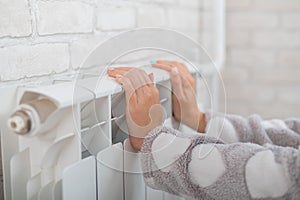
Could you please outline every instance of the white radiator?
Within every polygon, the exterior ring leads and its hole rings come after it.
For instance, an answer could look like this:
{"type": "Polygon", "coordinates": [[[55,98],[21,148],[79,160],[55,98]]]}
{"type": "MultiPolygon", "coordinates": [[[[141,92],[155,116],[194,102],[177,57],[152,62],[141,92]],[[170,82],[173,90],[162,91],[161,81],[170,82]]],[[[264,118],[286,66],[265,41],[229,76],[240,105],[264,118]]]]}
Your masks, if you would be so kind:
{"type": "MultiPolygon", "coordinates": [[[[98,82],[98,77],[91,78],[41,86],[34,86],[30,85],[7,87],[0,90],[5,93],[5,97],[2,101],[4,116],[1,120],[2,132],[2,151],[3,157],[5,193],[6,199],[19,200],[33,200],[37,199],[46,200],[128,200],[174,200],[182,198],[149,188],[144,183],[139,160],[139,154],[129,152],[134,152],[126,137],[126,124],[124,112],[125,108],[124,95],[121,87],[113,80],[107,77],[103,78],[98,82]],[[9,123],[19,134],[15,133],[4,125],[8,120],[9,116],[16,111],[21,111],[18,115],[22,120],[17,117],[10,119],[9,123]],[[35,123],[29,124],[31,132],[26,133],[27,118],[24,121],[24,111],[35,123]]],[[[156,84],[160,92],[161,102],[165,111],[165,119],[171,117],[171,97],[169,77],[168,73],[148,67],[145,71],[154,73],[156,84]]],[[[216,74],[206,74],[207,81],[212,80],[216,74]]],[[[201,77],[192,72],[199,85],[201,81],[201,77]]],[[[197,92],[201,90],[198,86],[197,92]]]]}

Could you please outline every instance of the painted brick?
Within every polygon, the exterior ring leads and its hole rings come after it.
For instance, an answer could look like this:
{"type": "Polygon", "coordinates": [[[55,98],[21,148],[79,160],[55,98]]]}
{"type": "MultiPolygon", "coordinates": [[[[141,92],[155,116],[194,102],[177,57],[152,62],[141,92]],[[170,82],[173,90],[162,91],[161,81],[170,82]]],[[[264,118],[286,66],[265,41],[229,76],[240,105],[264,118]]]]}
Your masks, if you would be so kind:
{"type": "MultiPolygon", "coordinates": [[[[237,114],[245,117],[251,115],[249,114],[253,114],[253,110],[250,111],[250,110],[249,106],[245,106],[245,103],[242,102],[238,100],[237,101],[231,100],[225,105],[226,104],[222,103],[220,105],[220,109],[223,111],[225,111],[225,109],[228,114],[237,114]]],[[[224,102],[223,98],[221,101],[224,102]]]]}
{"type": "Polygon", "coordinates": [[[271,28],[278,26],[279,22],[279,17],[275,14],[271,14],[247,13],[239,12],[237,13],[231,13],[227,14],[227,27],[232,30],[233,29],[240,29],[238,30],[245,29],[253,29],[258,28],[262,29],[271,28]]]}
{"type": "Polygon", "coordinates": [[[93,28],[93,7],[87,4],[79,2],[71,2],[65,1],[67,2],[59,1],[50,2],[39,2],[38,4],[39,12],[37,22],[38,32],[40,35],[44,35],[64,33],[85,33],[92,32],[93,28]]]}
{"type": "Polygon", "coordinates": [[[71,56],[71,64],[74,69],[75,69],[79,68],[81,64],[83,64],[84,59],[90,54],[93,49],[100,45],[107,37],[105,36],[92,36],[92,37],[80,39],[73,41],[70,46],[71,56]]]}
{"type": "Polygon", "coordinates": [[[279,101],[284,103],[285,104],[295,105],[299,105],[300,99],[300,90],[298,86],[293,86],[295,87],[288,86],[290,87],[285,87],[280,89],[280,91],[278,91],[278,97],[279,101]]]}
{"type": "MultiPolygon", "coordinates": [[[[279,58],[279,66],[288,70],[290,68],[299,68],[300,64],[300,49],[298,50],[286,50],[281,52],[279,58]]],[[[300,80],[300,77],[299,78],[300,80]]]]}
{"type": "MultiPolygon", "coordinates": [[[[177,3],[177,0],[153,0],[154,2],[166,4],[172,4],[177,3]]],[[[192,1],[193,1],[194,0],[192,0],[192,1]]]]}
{"type": "Polygon", "coordinates": [[[252,0],[252,4],[253,6],[252,10],[267,11],[288,12],[291,11],[300,11],[300,1],[298,0],[252,0]]]}
{"type": "Polygon", "coordinates": [[[267,86],[262,86],[259,84],[249,84],[245,85],[235,84],[229,84],[231,83],[227,84],[225,88],[228,101],[237,101],[244,102],[246,105],[248,102],[257,103],[265,103],[272,102],[274,99],[276,95],[276,90],[267,86]]]}
{"type": "Polygon", "coordinates": [[[200,7],[201,3],[202,5],[204,4],[204,0],[200,1],[202,0],[187,0],[189,1],[185,0],[179,0],[180,7],[181,6],[195,8],[200,7]]]}
{"type": "Polygon", "coordinates": [[[207,31],[213,32],[216,24],[215,25],[216,21],[216,20],[212,14],[212,12],[210,11],[202,11],[204,12],[200,12],[198,17],[199,17],[198,21],[201,30],[203,30],[200,32],[209,32],[207,31]]]}
{"type": "Polygon", "coordinates": [[[272,48],[288,47],[293,48],[300,47],[300,36],[299,38],[300,32],[282,31],[275,31],[277,32],[271,31],[262,31],[260,32],[258,31],[254,33],[254,37],[253,42],[254,46],[261,47],[274,47],[272,48]]]}
{"type": "Polygon", "coordinates": [[[212,10],[215,2],[211,0],[200,0],[199,2],[200,6],[199,4],[200,9],[205,10],[212,10]]]}
{"type": "Polygon", "coordinates": [[[291,13],[285,13],[282,17],[282,21],[284,29],[285,28],[296,28],[300,29],[300,15],[299,13],[295,13],[289,14],[291,13]]]}
{"type": "Polygon", "coordinates": [[[19,79],[25,77],[30,77],[38,75],[44,75],[49,74],[53,72],[58,73],[65,71],[69,68],[69,63],[68,44],[38,44],[34,45],[22,45],[0,48],[0,58],[1,62],[0,66],[1,74],[1,81],[19,79]]]}
{"type": "Polygon", "coordinates": [[[166,25],[166,18],[164,9],[158,6],[140,6],[138,9],[137,19],[137,23],[138,27],[161,27],[165,25],[166,25]]]}
{"type": "Polygon", "coordinates": [[[103,4],[97,6],[97,29],[106,31],[113,30],[117,30],[130,29],[136,27],[136,13],[134,8],[128,7],[117,7],[109,5],[101,5],[103,4]]]}
{"type": "Polygon", "coordinates": [[[300,84],[299,73],[300,75],[300,70],[299,68],[293,69],[295,70],[289,69],[279,68],[275,68],[271,70],[269,69],[252,69],[251,72],[252,70],[251,80],[254,82],[259,82],[263,85],[264,84],[271,84],[270,87],[272,87],[272,83],[281,84],[285,84],[289,85],[300,84]]]}
{"type": "Polygon", "coordinates": [[[199,14],[197,10],[198,9],[193,10],[189,9],[171,8],[167,10],[168,22],[168,27],[180,30],[198,30],[199,26],[199,14]]]}
{"type": "Polygon", "coordinates": [[[242,68],[248,67],[249,68],[271,68],[276,66],[276,52],[269,51],[257,49],[247,49],[241,48],[243,49],[236,48],[238,49],[233,49],[229,51],[228,52],[228,60],[232,65],[241,67],[242,68]]]}
{"type": "Polygon", "coordinates": [[[252,114],[255,113],[259,113],[263,118],[268,119],[284,119],[294,117],[299,117],[300,109],[300,107],[279,101],[277,101],[271,104],[269,103],[263,104],[257,104],[257,103],[250,105],[248,105],[250,108],[252,114]]]}
{"type": "MultiPolygon", "coordinates": [[[[295,116],[299,116],[300,108],[300,94],[297,87],[300,83],[299,70],[300,58],[299,17],[297,12],[300,10],[300,1],[296,0],[227,0],[227,51],[227,64],[222,74],[224,79],[225,86],[227,93],[227,109],[229,113],[241,114],[245,116],[256,113],[269,118],[282,118],[295,116]]],[[[220,105],[224,102],[224,98],[220,105]]]]}
{"type": "Polygon", "coordinates": [[[245,47],[250,44],[251,40],[251,34],[247,31],[239,31],[241,30],[234,31],[230,30],[232,29],[227,29],[226,37],[226,41],[227,45],[231,47],[236,46],[240,47],[241,46],[245,47]]]}
{"type": "Polygon", "coordinates": [[[233,9],[233,8],[237,9],[248,8],[249,4],[250,6],[251,0],[227,0],[226,3],[227,10],[228,9],[233,9]]]}
{"type": "Polygon", "coordinates": [[[247,70],[243,67],[232,67],[228,65],[226,65],[226,66],[222,72],[222,77],[224,80],[226,84],[230,84],[235,83],[233,84],[240,83],[238,84],[245,82],[249,80],[249,74],[247,70]],[[234,78],[234,79],[232,78],[233,76],[234,78]]]}
{"type": "Polygon", "coordinates": [[[0,37],[8,36],[13,37],[17,37],[28,36],[32,33],[31,28],[31,17],[29,9],[28,1],[26,0],[0,0],[0,37]]]}
{"type": "Polygon", "coordinates": [[[202,31],[199,36],[198,35],[199,41],[200,43],[209,55],[211,58],[215,59],[216,51],[215,45],[215,41],[212,39],[215,38],[214,32],[208,31],[202,31]]]}

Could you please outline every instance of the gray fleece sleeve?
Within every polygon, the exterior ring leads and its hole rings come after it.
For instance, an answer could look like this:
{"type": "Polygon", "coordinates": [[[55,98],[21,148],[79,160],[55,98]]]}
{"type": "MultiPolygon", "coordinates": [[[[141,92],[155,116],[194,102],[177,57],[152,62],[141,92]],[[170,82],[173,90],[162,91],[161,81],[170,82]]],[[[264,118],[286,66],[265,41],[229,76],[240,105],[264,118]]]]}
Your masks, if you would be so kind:
{"type": "Polygon", "coordinates": [[[285,120],[280,120],[276,119],[264,121],[261,117],[257,115],[253,115],[247,118],[242,117],[237,115],[231,115],[217,114],[207,113],[206,116],[207,125],[206,128],[206,133],[211,136],[218,138],[222,140],[226,143],[249,142],[261,145],[267,143],[285,147],[290,147],[297,148],[300,144],[300,119],[294,118],[289,119],[285,120]]]}
{"type": "Polygon", "coordinates": [[[145,140],[141,150],[141,160],[146,184],[154,189],[162,190],[179,196],[197,199],[231,200],[240,199],[300,199],[300,150],[289,147],[281,147],[268,144],[262,146],[250,143],[240,143],[226,144],[222,141],[204,134],[188,135],[171,128],[165,127],[158,127],[149,133],[145,140]]]}

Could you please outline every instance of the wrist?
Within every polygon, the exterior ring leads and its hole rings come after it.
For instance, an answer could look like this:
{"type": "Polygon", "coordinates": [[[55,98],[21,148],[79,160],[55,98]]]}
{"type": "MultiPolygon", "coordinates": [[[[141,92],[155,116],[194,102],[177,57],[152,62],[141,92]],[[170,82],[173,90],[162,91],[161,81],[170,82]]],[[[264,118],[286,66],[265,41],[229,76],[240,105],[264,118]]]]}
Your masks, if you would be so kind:
{"type": "Polygon", "coordinates": [[[129,136],[129,140],[131,145],[136,151],[140,151],[142,146],[144,142],[144,138],[136,138],[138,137],[129,136]]]}
{"type": "Polygon", "coordinates": [[[197,131],[200,133],[205,133],[206,125],[205,113],[199,112],[199,120],[198,127],[197,131]]]}

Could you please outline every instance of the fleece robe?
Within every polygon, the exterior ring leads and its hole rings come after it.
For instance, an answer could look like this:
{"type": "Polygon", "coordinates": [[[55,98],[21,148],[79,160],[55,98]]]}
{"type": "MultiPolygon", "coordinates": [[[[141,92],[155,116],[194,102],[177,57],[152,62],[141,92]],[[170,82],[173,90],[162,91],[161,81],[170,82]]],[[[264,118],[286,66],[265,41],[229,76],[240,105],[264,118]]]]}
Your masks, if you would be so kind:
{"type": "Polygon", "coordinates": [[[272,120],[264,121],[260,116],[256,115],[245,118],[240,116],[206,113],[206,119],[207,125],[205,134],[198,133],[192,135],[164,126],[158,127],[151,131],[145,139],[141,151],[141,160],[145,182],[150,187],[184,197],[196,199],[232,200],[249,199],[300,199],[300,119],[293,118],[284,120],[272,120]]]}

